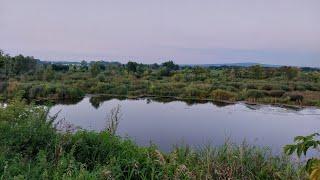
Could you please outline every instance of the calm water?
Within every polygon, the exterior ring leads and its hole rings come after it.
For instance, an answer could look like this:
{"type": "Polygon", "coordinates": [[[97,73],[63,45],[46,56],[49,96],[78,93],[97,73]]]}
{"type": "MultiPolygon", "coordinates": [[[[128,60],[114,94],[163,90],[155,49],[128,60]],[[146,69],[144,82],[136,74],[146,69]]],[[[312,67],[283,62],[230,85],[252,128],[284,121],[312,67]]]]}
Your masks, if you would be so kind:
{"type": "Polygon", "coordinates": [[[245,140],[249,143],[254,145],[271,147],[274,153],[279,153],[284,145],[292,142],[294,136],[301,135],[306,135],[320,130],[320,109],[314,109],[310,108],[297,111],[271,106],[250,106],[240,103],[226,106],[222,105],[216,105],[210,102],[194,103],[188,103],[179,101],[163,102],[147,99],[132,100],[124,99],[96,99],[87,97],[75,104],[63,105],[64,104],[56,105],[50,109],[50,114],[54,114],[60,110],[59,119],[64,118],[69,122],[84,129],[100,131],[106,126],[106,118],[108,113],[111,109],[119,104],[121,106],[122,118],[117,132],[120,136],[129,137],[134,140],[137,144],[145,146],[150,145],[150,142],[156,144],[164,151],[169,151],[176,144],[187,144],[197,147],[205,145],[203,144],[219,145],[223,144],[228,137],[232,143],[240,143],[245,140]]]}

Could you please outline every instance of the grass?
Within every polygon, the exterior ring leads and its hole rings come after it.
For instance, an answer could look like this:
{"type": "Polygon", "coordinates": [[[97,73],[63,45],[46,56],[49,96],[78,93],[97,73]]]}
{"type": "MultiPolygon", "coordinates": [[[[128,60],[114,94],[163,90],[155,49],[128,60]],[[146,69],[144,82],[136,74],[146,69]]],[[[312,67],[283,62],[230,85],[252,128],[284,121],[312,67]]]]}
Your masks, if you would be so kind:
{"type": "Polygon", "coordinates": [[[68,130],[68,125],[63,133],[55,129],[54,118],[47,118],[47,111],[43,108],[26,104],[19,100],[12,100],[6,108],[0,108],[0,179],[304,179],[308,176],[299,164],[295,164],[285,156],[274,156],[267,150],[245,144],[237,145],[227,143],[219,147],[206,146],[201,149],[192,149],[187,146],[176,147],[169,153],[164,153],[158,150],[156,146],[144,147],[139,147],[132,140],[124,139],[112,134],[108,131],[96,132],[80,130],[75,132],[68,130]]]}

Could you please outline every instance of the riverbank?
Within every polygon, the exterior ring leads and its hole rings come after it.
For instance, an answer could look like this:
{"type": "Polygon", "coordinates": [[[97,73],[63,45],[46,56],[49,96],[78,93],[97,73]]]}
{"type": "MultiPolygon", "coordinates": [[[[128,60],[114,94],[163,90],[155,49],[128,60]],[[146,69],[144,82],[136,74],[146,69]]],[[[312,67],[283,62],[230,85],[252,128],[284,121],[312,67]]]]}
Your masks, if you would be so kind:
{"type": "Polygon", "coordinates": [[[59,179],[63,178],[70,179],[307,179],[306,173],[300,165],[284,156],[275,156],[266,149],[252,146],[247,144],[235,145],[227,141],[221,147],[204,146],[198,149],[193,149],[187,146],[176,147],[170,153],[162,153],[156,146],[144,147],[139,147],[132,140],[124,139],[112,134],[107,130],[98,133],[84,130],[74,132],[71,126],[66,125],[64,133],[59,132],[54,128],[53,119],[47,119],[45,110],[31,105],[27,105],[19,100],[15,100],[4,109],[0,109],[0,177],[6,179],[59,179]]]}

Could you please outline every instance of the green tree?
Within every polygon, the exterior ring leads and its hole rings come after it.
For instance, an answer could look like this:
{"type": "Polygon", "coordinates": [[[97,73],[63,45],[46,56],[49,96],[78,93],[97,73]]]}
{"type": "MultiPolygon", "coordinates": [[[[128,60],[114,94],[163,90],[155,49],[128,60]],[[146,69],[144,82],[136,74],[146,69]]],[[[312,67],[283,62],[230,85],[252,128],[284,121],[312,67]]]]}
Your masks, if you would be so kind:
{"type": "Polygon", "coordinates": [[[294,67],[284,67],[280,68],[280,71],[282,71],[287,79],[289,80],[293,80],[294,78],[298,77],[300,70],[298,68],[294,67]]]}
{"type": "Polygon", "coordinates": [[[82,60],[80,64],[81,66],[81,70],[88,70],[88,63],[84,60],[82,60]]]}
{"type": "Polygon", "coordinates": [[[254,65],[256,66],[251,66],[249,69],[249,70],[251,73],[251,77],[255,79],[261,79],[263,74],[263,68],[259,65],[254,65]]]}
{"type": "Polygon", "coordinates": [[[127,63],[127,68],[129,72],[136,72],[137,70],[138,63],[130,61],[127,63]]]}
{"type": "Polygon", "coordinates": [[[93,62],[91,65],[90,70],[92,76],[95,77],[100,73],[100,67],[98,63],[97,62],[93,62]]]}
{"type": "Polygon", "coordinates": [[[165,67],[170,71],[174,70],[178,70],[179,68],[178,64],[177,66],[173,61],[168,61],[161,64],[163,65],[161,66],[165,67]]]}
{"type": "Polygon", "coordinates": [[[4,59],[2,55],[0,55],[0,69],[4,68],[5,64],[5,63],[4,59]]]}

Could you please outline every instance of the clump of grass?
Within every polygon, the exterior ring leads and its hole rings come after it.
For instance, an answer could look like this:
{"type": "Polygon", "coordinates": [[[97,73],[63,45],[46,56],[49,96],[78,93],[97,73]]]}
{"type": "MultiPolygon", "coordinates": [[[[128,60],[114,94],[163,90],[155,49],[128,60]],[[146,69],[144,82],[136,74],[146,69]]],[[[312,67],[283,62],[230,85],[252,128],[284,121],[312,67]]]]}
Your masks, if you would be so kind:
{"type": "Polygon", "coordinates": [[[107,130],[110,134],[115,135],[120,121],[122,116],[121,111],[121,107],[122,106],[118,105],[117,106],[111,109],[109,114],[107,118],[107,123],[106,132],[107,130]]]}
{"type": "Polygon", "coordinates": [[[228,91],[223,90],[219,89],[212,91],[212,95],[213,99],[218,100],[235,100],[235,94],[228,91]]]}

